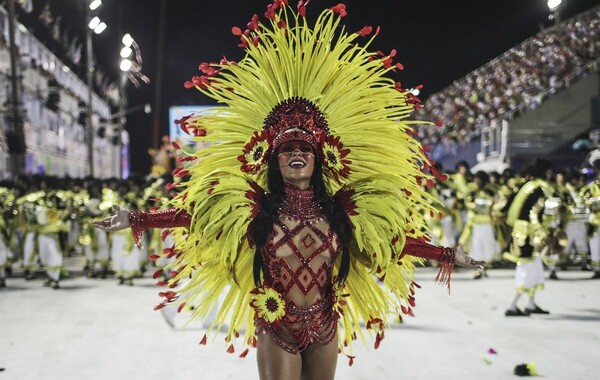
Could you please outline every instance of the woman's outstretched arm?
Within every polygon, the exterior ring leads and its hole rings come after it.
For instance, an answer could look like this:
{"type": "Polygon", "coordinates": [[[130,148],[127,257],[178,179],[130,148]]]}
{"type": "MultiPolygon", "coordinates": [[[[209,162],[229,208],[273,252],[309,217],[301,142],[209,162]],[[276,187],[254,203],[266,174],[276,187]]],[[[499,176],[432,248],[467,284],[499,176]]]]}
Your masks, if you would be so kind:
{"type": "Polygon", "coordinates": [[[130,211],[126,209],[115,206],[115,212],[112,216],[93,222],[95,227],[108,231],[116,231],[131,227],[136,244],[139,244],[142,232],[147,229],[158,228],[189,227],[191,219],[190,215],[186,212],[182,210],[174,208],[165,210],[151,211],[130,211]]]}
{"type": "Polygon", "coordinates": [[[477,268],[483,269],[485,262],[475,260],[466,254],[460,245],[456,248],[435,246],[430,244],[423,240],[407,237],[405,245],[402,252],[403,255],[409,255],[438,261],[440,264],[440,270],[435,280],[450,287],[450,280],[452,270],[455,264],[466,267],[477,268]]]}

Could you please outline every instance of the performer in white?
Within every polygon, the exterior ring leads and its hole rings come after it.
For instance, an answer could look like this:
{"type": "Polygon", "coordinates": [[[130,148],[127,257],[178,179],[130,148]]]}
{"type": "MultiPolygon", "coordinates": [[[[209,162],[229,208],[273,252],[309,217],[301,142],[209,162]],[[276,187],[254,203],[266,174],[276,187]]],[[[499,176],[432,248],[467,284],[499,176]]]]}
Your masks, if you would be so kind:
{"type": "MultiPolygon", "coordinates": [[[[477,187],[476,189],[468,193],[465,199],[465,205],[468,211],[467,223],[460,238],[459,244],[467,249],[474,260],[490,263],[499,252],[499,245],[496,240],[492,218],[492,207],[494,200],[494,192],[487,186],[489,182],[489,177],[485,172],[479,171],[474,176],[474,181],[477,187]]],[[[474,279],[480,279],[484,276],[488,277],[484,269],[477,269],[475,270],[474,279]]]]}
{"type": "MultiPolygon", "coordinates": [[[[566,206],[565,222],[565,231],[567,238],[566,246],[562,252],[562,262],[566,263],[573,254],[586,265],[586,260],[589,255],[589,251],[587,231],[587,224],[589,217],[589,211],[584,202],[579,195],[577,189],[570,183],[566,180],[564,172],[557,172],[556,177],[556,189],[563,205],[566,206]]],[[[549,279],[558,279],[556,272],[556,266],[561,260],[560,255],[557,253],[550,256],[547,262],[550,272],[549,279]]]]}
{"type": "Polygon", "coordinates": [[[589,223],[593,229],[593,233],[589,241],[591,257],[591,263],[594,273],[591,279],[600,279],[600,157],[591,162],[596,174],[596,180],[582,188],[580,195],[583,200],[586,204],[590,211],[589,223]]]}

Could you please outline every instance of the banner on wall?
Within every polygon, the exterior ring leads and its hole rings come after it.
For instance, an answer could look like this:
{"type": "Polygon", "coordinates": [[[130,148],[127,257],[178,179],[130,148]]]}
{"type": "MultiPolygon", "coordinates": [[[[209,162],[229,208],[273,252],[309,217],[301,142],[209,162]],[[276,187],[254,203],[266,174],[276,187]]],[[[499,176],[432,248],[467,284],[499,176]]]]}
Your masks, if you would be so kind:
{"type": "Polygon", "coordinates": [[[171,141],[177,141],[182,146],[190,146],[191,137],[181,130],[180,126],[174,122],[186,116],[193,115],[208,115],[210,109],[223,108],[218,106],[203,106],[197,105],[195,106],[173,106],[169,108],[169,119],[170,123],[169,130],[169,137],[171,141]]]}

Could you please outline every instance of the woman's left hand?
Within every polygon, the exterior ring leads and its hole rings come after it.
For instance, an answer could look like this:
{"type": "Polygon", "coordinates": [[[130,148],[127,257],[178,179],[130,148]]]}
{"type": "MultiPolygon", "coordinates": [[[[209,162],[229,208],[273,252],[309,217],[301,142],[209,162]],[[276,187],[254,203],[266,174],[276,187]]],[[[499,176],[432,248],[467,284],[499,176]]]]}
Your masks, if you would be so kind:
{"type": "Polygon", "coordinates": [[[485,261],[478,261],[467,255],[462,247],[458,246],[455,250],[455,264],[461,266],[471,268],[476,268],[482,270],[484,269],[486,264],[485,261]]]}

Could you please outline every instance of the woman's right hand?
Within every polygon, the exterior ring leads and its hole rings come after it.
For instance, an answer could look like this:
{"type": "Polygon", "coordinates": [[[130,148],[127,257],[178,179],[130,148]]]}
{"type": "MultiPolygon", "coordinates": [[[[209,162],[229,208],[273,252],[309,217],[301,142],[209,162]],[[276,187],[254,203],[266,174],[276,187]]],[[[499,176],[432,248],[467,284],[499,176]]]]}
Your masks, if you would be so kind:
{"type": "Polygon", "coordinates": [[[101,229],[105,231],[117,231],[125,229],[130,226],[129,219],[130,210],[114,205],[113,210],[114,214],[113,215],[100,220],[96,220],[92,222],[94,227],[101,229]]]}

